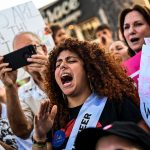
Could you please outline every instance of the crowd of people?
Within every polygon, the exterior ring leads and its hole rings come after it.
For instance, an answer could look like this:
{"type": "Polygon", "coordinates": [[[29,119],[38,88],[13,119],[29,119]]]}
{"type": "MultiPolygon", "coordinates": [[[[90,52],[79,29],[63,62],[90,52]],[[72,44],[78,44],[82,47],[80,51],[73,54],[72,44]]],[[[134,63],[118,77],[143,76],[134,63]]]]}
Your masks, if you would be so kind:
{"type": "Polygon", "coordinates": [[[99,44],[88,41],[82,41],[69,37],[64,28],[57,24],[51,25],[46,31],[51,33],[56,47],[48,53],[47,47],[40,39],[37,35],[31,32],[20,32],[15,36],[12,44],[14,52],[28,45],[35,45],[37,54],[32,55],[32,57],[26,60],[32,64],[23,67],[23,69],[29,73],[30,77],[26,83],[18,87],[16,83],[17,77],[17,70],[13,71],[9,68],[9,64],[3,62],[4,57],[0,55],[0,78],[4,85],[0,90],[0,149],[11,150],[60,150],[64,149],[69,150],[106,150],[125,149],[150,150],[150,128],[145,122],[140,111],[140,99],[137,88],[134,84],[133,79],[127,75],[125,68],[122,63],[130,59],[142,50],[142,46],[144,43],[144,37],[150,37],[150,9],[144,6],[136,5],[131,8],[126,8],[121,12],[119,21],[120,25],[119,29],[123,39],[118,39],[114,41],[111,28],[107,25],[101,25],[95,30],[95,34],[99,42],[99,44]]]}

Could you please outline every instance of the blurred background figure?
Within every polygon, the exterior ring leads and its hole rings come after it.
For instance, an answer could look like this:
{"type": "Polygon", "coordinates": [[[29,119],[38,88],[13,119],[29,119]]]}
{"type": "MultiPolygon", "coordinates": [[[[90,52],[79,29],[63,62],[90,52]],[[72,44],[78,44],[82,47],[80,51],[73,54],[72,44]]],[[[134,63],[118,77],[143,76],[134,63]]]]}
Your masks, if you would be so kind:
{"type": "Polygon", "coordinates": [[[132,57],[134,54],[134,52],[129,50],[127,45],[122,41],[116,41],[112,43],[109,48],[110,53],[114,54],[115,57],[122,62],[123,61],[125,61],[132,57]]]}
{"type": "Polygon", "coordinates": [[[52,32],[49,25],[47,23],[44,29],[44,34],[47,35],[52,33],[52,32]]]}
{"type": "Polygon", "coordinates": [[[142,45],[145,43],[144,40],[145,37],[150,37],[150,10],[145,6],[136,5],[131,8],[127,8],[122,11],[120,17],[120,30],[122,34],[125,41],[129,47],[131,49],[136,53],[137,53],[142,50],[142,45]]]}
{"type": "Polygon", "coordinates": [[[95,32],[96,36],[99,41],[99,44],[101,48],[105,48],[107,51],[110,45],[113,41],[112,33],[111,29],[108,25],[104,24],[103,24],[99,26],[98,26],[95,32]]]}
{"type": "Polygon", "coordinates": [[[68,36],[64,28],[58,24],[54,24],[50,26],[50,30],[52,31],[52,36],[54,41],[57,47],[60,43],[64,42],[64,41],[68,36]]]}
{"type": "Polygon", "coordinates": [[[144,130],[139,127],[134,123],[130,122],[113,122],[115,123],[106,126],[102,129],[103,128],[88,128],[80,132],[77,137],[75,144],[76,150],[84,150],[82,149],[91,150],[149,150],[150,148],[150,134],[145,132],[144,130]]]}

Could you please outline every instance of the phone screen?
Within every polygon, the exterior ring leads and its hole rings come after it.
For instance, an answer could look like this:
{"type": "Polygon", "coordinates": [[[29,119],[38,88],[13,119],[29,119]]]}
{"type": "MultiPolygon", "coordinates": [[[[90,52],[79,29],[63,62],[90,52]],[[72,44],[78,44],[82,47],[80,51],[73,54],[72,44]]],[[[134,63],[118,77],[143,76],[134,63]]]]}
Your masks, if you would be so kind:
{"type": "Polygon", "coordinates": [[[24,66],[31,64],[31,62],[29,62],[28,63],[27,58],[32,58],[30,57],[34,54],[36,54],[36,46],[32,45],[28,45],[30,46],[27,46],[12,52],[8,54],[4,55],[4,63],[9,63],[9,66],[8,67],[13,69],[11,70],[15,70],[24,66]]]}

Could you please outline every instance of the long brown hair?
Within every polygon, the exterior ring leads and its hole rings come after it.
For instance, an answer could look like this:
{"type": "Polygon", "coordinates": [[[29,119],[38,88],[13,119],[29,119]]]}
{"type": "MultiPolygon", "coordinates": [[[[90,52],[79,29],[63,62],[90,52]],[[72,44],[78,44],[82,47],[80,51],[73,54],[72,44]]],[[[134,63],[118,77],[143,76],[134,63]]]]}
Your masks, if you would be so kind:
{"type": "Polygon", "coordinates": [[[121,33],[125,41],[129,48],[130,48],[124,36],[124,24],[125,18],[127,14],[133,11],[138,11],[143,17],[150,27],[150,9],[145,6],[137,5],[138,4],[135,5],[130,8],[125,8],[121,13],[119,19],[119,24],[121,33]]]}
{"type": "Polygon", "coordinates": [[[51,101],[52,105],[56,104],[58,107],[58,112],[55,124],[55,127],[59,125],[61,125],[58,127],[62,127],[66,125],[68,117],[68,104],[67,100],[63,97],[63,94],[61,90],[57,84],[55,79],[55,75],[56,61],[58,56],[62,51],[67,50],[71,51],[75,53],[83,60],[86,73],[93,90],[99,95],[103,96],[107,96],[109,100],[123,100],[124,97],[131,99],[133,102],[138,103],[139,101],[136,90],[131,79],[127,76],[125,72],[117,62],[107,53],[103,50],[99,48],[98,44],[94,43],[90,43],[86,41],[80,41],[76,39],[68,39],[58,47],[51,51],[49,55],[49,60],[48,71],[46,75],[46,81],[45,85],[47,93],[51,101]]]}

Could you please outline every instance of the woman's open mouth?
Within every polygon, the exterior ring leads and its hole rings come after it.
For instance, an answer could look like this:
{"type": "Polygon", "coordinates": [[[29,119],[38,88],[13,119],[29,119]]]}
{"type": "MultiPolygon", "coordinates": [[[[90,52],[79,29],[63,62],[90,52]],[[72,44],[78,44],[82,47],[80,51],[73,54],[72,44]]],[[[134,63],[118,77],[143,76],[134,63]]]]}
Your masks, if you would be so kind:
{"type": "Polygon", "coordinates": [[[139,41],[141,39],[139,38],[132,38],[129,40],[133,43],[135,43],[139,41]]]}
{"type": "Polygon", "coordinates": [[[72,75],[68,73],[65,73],[61,75],[61,80],[62,84],[66,86],[70,85],[73,79],[72,75]]]}

